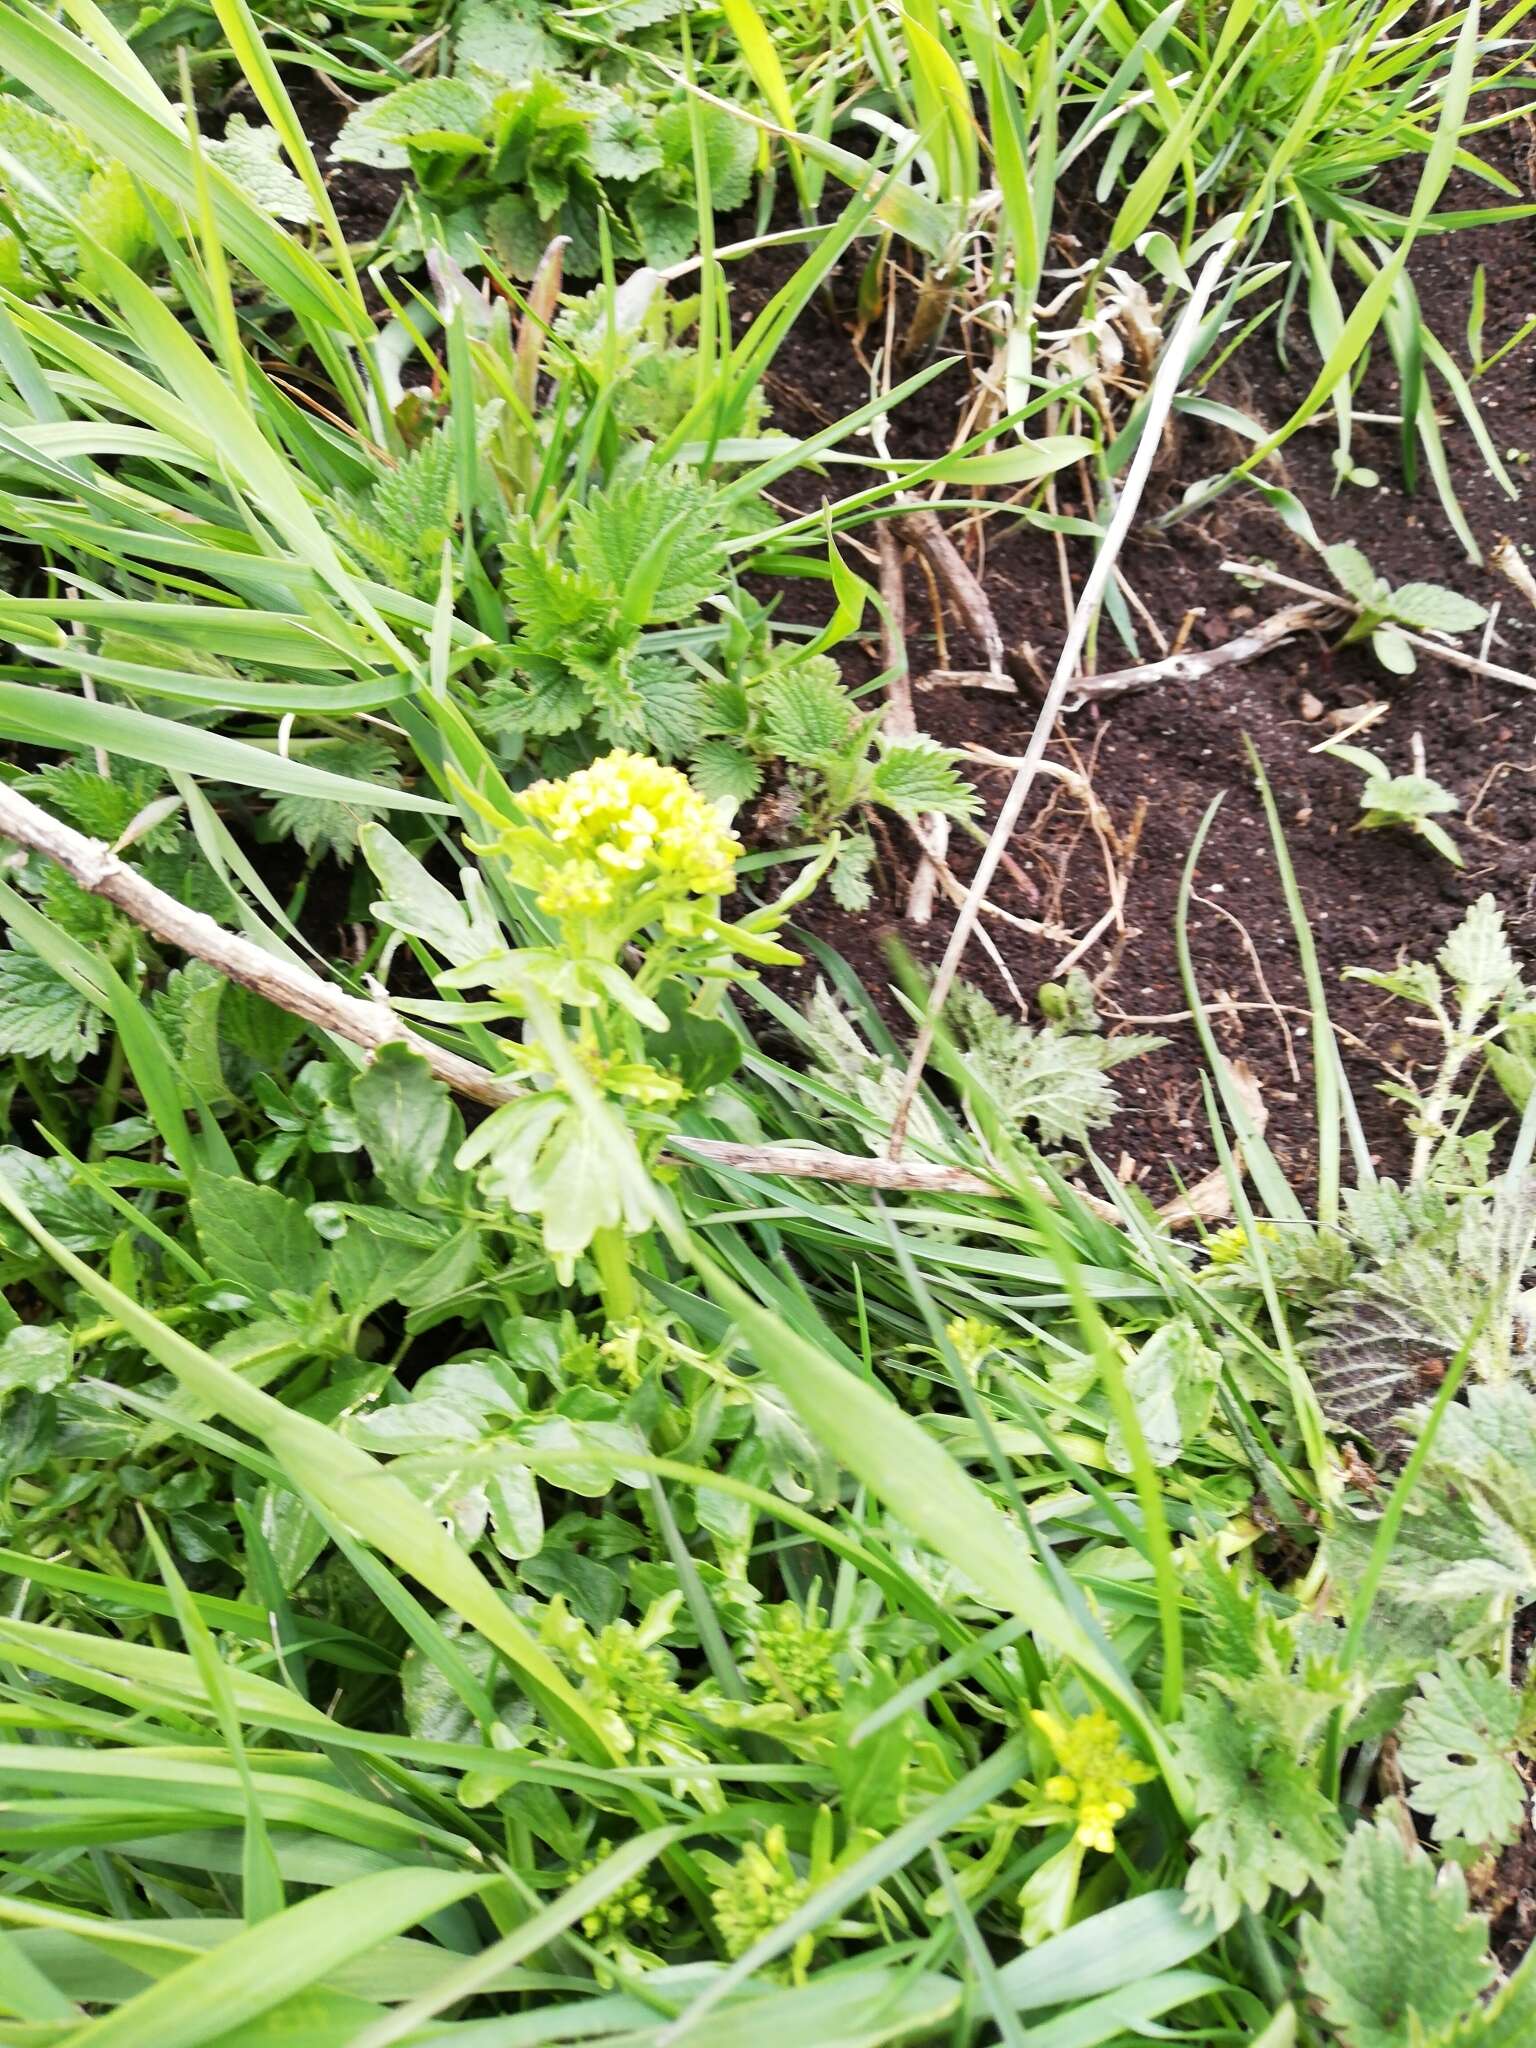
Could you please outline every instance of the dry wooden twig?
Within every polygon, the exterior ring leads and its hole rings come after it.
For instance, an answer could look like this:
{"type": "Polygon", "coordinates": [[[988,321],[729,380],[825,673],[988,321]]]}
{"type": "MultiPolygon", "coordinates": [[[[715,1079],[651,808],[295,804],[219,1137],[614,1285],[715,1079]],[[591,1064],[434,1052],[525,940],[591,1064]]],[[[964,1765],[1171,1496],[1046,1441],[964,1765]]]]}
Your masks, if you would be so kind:
{"type": "Polygon", "coordinates": [[[1009,673],[1005,643],[984,589],[948,536],[934,511],[923,509],[902,513],[892,521],[900,538],[921,552],[945,586],[968,631],[982,644],[991,676],[1002,677],[1009,673]]]}
{"type": "Polygon", "coordinates": [[[156,938],[217,967],[224,975],[282,1008],[373,1053],[389,1042],[404,1042],[424,1056],[434,1072],[457,1093],[493,1107],[519,1094],[516,1084],[438,1046],[411,1030],[383,1001],[371,1001],[337,988],[307,967],[269,951],[159,889],[102,842],[75,831],[12,788],[0,784],[0,834],[56,862],[82,889],[107,901],[156,938]]]}
{"type": "Polygon", "coordinates": [[[923,692],[938,689],[962,688],[1011,695],[1019,694],[1018,685],[1011,677],[984,670],[955,670],[940,668],[929,671],[916,680],[916,688],[923,692]]]}
{"type": "Polygon", "coordinates": [[[1080,680],[1067,710],[1161,684],[1198,682],[1225,669],[1251,663],[1288,638],[1322,622],[1331,609],[1313,600],[1283,609],[1248,630],[1206,650],[1183,650],[1152,662],[1080,680]]]}
{"type": "MultiPolygon", "coordinates": [[[[1206,650],[1182,649],[1157,660],[1080,680],[1064,710],[1073,711],[1085,704],[1168,683],[1198,682],[1229,667],[1251,663],[1291,636],[1320,623],[1335,609],[1312,600],[1288,607],[1246,631],[1206,650]]],[[[1011,694],[1018,690],[1014,680],[985,671],[940,669],[928,672],[916,682],[918,691],[961,688],[1011,694]]]]}
{"type": "MultiPolygon", "coordinates": [[[[105,844],[76,831],[10,787],[0,784],[0,836],[54,861],[84,889],[110,903],[155,938],[216,967],[231,980],[339,1038],[374,1053],[390,1042],[402,1042],[421,1055],[432,1072],[457,1094],[492,1108],[516,1099],[524,1092],[512,1077],[498,1075],[416,1033],[383,1001],[354,996],[307,968],[234,933],[155,886],[105,844]]],[[[788,1146],[742,1146],[726,1141],[689,1138],[687,1156],[766,1174],[817,1178],[907,1191],[1000,1194],[997,1184],[960,1169],[914,1160],[881,1177],[880,1163],[855,1156],[788,1146]]]]}

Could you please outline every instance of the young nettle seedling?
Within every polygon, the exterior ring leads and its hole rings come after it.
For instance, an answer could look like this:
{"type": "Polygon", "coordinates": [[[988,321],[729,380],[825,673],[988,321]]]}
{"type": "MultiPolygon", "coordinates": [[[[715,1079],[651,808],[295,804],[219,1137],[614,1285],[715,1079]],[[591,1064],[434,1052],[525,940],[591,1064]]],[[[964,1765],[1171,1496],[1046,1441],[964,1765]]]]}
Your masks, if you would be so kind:
{"type": "Polygon", "coordinates": [[[1457,592],[1435,584],[1413,581],[1394,588],[1374,571],[1361,549],[1347,543],[1326,547],[1322,556],[1334,580],[1362,608],[1338,644],[1347,645],[1368,639],[1378,660],[1393,674],[1410,675],[1416,667],[1416,653],[1407,633],[1463,633],[1482,625],[1487,615],[1484,607],[1457,592]]]}
{"type": "Polygon", "coordinates": [[[1415,733],[1411,740],[1412,768],[1409,774],[1394,775],[1382,758],[1364,747],[1332,741],[1313,750],[1348,762],[1366,777],[1360,796],[1361,816],[1356,829],[1371,830],[1398,826],[1419,836],[1454,865],[1463,866],[1462,855],[1447,831],[1434,820],[1459,809],[1459,799],[1427,773],[1422,735],[1415,733]]]}

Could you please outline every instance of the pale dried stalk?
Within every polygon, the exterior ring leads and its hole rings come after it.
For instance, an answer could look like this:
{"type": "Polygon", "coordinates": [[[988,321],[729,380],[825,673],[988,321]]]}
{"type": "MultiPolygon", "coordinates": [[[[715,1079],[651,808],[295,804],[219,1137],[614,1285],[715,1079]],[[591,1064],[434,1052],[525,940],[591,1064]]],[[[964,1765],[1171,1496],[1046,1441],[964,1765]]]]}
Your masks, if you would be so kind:
{"type": "Polygon", "coordinates": [[[1514,541],[1508,536],[1500,536],[1488,556],[1489,566],[1505,576],[1520,592],[1532,606],[1536,609],[1536,577],[1514,541]]]}
{"type": "MultiPolygon", "coordinates": [[[[880,524],[877,535],[880,567],[879,577],[883,608],[881,627],[882,665],[887,673],[888,704],[882,723],[884,731],[895,739],[912,739],[917,733],[906,641],[905,588],[900,546],[888,523],[880,524]]],[[[906,915],[914,925],[924,926],[931,922],[940,870],[949,849],[949,820],[940,813],[928,813],[917,821],[916,836],[922,848],[908,892],[906,915]]]]}
{"type": "Polygon", "coordinates": [[[899,1161],[848,1155],[810,1146],[756,1146],[679,1134],[669,1145],[684,1157],[695,1154],[711,1165],[786,1178],[821,1180],[891,1192],[957,1193],[999,1199],[1004,1192],[996,1182],[963,1168],[919,1160],[899,1161]]]}
{"type": "Polygon", "coordinates": [[[916,689],[926,692],[934,689],[961,688],[1010,695],[1019,695],[1017,683],[1009,676],[996,674],[986,670],[957,670],[938,668],[927,672],[917,680],[916,689]]]}
{"type": "MultiPolygon", "coordinates": [[[[1066,710],[1160,684],[1198,682],[1226,668],[1251,663],[1288,638],[1322,621],[1334,609],[1315,600],[1283,609],[1243,633],[1207,650],[1179,650],[1155,661],[1080,680],[1066,710]]],[[[1018,688],[1012,679],[983,671],[938,669],[917,679],[918,691],[959,688],[1014,695],[1018,688]]]]}
{"type": "Polygon", "coordinates": [[[515,1084],[418,1036],[383,1002],[369,1001],[337,988],[304,966],[275,955],[159,889],[102,843],[72,829],[10,787],[0,785],[0,834],[58,863],[82,889],[108,902],[155,937],[218,968],[225,976],[283,1009],[374,1053],[390,1042],[404,1042],[427,1059],[433,1071],[457,1093],[495,1107],[520,1093],[515,1084]]]}
{"type": "Polygon", "coordinates": [[[1009,840],[1013,834],[1076,673],[1082,650],[1140,503],[1195,335],[1233,245],[1224,242],[1206,262],[1171,338],[1149,394],[1147,414],[1115,514],[1073,610],[1067,637],[1018,771],[1001,808],[936,975],[893,1116],[888,1152],[893,1159],[900,1156],[910,1113],[933,1043],[936,1025],[1009,840]]]}
{"type": "Polygon", "coordinates": [[[1160,684],[1198,682],[1226,668],[1247,664],[1257,659],[1288,638],[1322,622],[1330,608],[1317,601],[1308,601],[1279,611],[1247,631],[1207,650],[1182,650],[1155,661],[1079,681],[1070,709],[1160,684]]]}
{"type": "MultiPolygon", "coordinates": [[[[405,1043],[453,1092],[492,1108],[516,1099],[524,1092],[513,1078],[497,1075],[416,1033],[383,1001],[368,1001],[339,988],[306,967],[278,956],[187,906],[147,880],[105,844],[76,831],[10,787],[0,784],[0,835],[57,863],[80,887],[110,903],[152,936],[217,968],[223,975],[290,1013],[373,1054],[391,1042],[405,1043]]],[[[790,1146],[742,1146],[731,1142],[689,1138],[686,1157],[794,1178],[809,1177],[896,1190],[999,1195],[997,1184],[962,1169],[913,1160],[890,1172],[875,1160],[790,1146]]]]}

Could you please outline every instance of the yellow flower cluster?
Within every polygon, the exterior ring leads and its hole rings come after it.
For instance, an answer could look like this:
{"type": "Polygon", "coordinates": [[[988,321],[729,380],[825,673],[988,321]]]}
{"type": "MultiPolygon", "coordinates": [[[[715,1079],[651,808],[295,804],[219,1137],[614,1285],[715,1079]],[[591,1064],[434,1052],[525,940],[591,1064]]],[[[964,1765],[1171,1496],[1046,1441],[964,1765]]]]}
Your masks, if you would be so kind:
{"type": "Polygon", "coordinates": [[[1135,1806],[1134,1786],[1156,1775],[1122,1744],[1116,1723],[1105,1711],[1099,1709],[1072,1717],[1070,1724],[1043,1710],[1032,1710],[1032,1719],[1045,1735],[1061,1769],[1041,1787],[1047,1800],[1077,1809],[1076,1839],[1082,1846],[1108,1853],[1113,1849],[1115,1827],[1135,1806]]]}
{"type": "Polygon", "coordinates": [[[659,884],[701,895],[722,895],[734,888],[734,864],[742,849],[740,840],[679,770],[620,748],[560,780],[536,782],[519,796],[524,815],[541,826],[562,856],[544,878],[538,904],[553,915],[599,916],[612,907],[621,892],[630,895],[659,884]]]}
{"type": "Polygon", "coordinates": [[[946,1326],[946,1335],[960,1362],[970,1376],[975,1378],[986,1359],[1003,1345],[1004,1333],[999,1326],[980,1316],[955,1317],[946,1326]]]}
{"type": "MultiPolygon", "coordinates": [[[[763,1845],[746,1842],[740,1856],[711,1895],[715,1921],[727,1954],[734,1959],[745,1952],[762,1936],[781,1924],[808,1898],[810,1886],[796,1871],[788,1852],[784,1829],[776,1823],[767,1830],[763,1845]]],[[[798,1956],[804,1940],[794,1953],[798,1956]]]]}
{"type": "MultiPolygon", "coordinates": [[[[1212,1232],[1205,1239],[1204,1248],[1212,1266],[1230,1266],[1241,1260],[1249,1250],[1250,1236],[1242,1224],[1233,1224],[1212,1232]]],[[[1279,1231],[1266,1220],[1260,1220],[1256,1227],[1256,1234],[1265,1240],[1278,1241],[1279,1231]]]]}

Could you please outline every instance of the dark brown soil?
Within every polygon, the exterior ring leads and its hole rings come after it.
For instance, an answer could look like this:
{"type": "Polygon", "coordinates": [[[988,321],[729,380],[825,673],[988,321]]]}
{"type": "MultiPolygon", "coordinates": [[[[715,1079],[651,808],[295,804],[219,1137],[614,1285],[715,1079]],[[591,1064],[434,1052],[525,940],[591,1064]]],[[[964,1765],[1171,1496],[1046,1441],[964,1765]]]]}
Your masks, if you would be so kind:
{"type": "MultiPolygon", "coordinates": [[[[1196,973],[1223,1047],[1259,1073],[1280,1163],[1303,1185],[1316,1159],[1306,998],[1277,867],[1242,745],[1251,739],[1273,785],[1369,1142],[1388,1171],[1403,1158],[1401,1113],[1377,1092],[1382,1081],[1423,1072],[1435,1046],[1394,1001],[1344,975],[1432,952],[1471,901],[1490,890],[1504,909],[1518,951],[1536,952],[1536,697],[1426,658],[1413,678],[1396,680],[1361,649],[1334,650],[1316,636],[1196,685],[1166,686],[1069,715],[1051,755],[1086,770],[1111,818],[1129,883],[1123,919],[1083,958],[1106,1016],[1164,1032],[1167,1048],[1121,1071],[1125,1112],[1109,1139],[1155,1195],[1213,1164],[1200,1090],[1201,1062],[1176,964],[1173,917],[1181,872],[1203,813],[1221,798],[1198,874],[1190,937],[1196,973]],[[1429,772],[1458,795],[1463,871],[1403,832],[1357,832],[1359,772],[1310,750],[1336,730],[1329,717],[1379,700],[1391,708],[1360,740],[1405,771],[1413,734],[1422,734],[1429,772]]],[[[1327,415],[1292,439],[1270,475],[1301,497],[1325,542],[1355,540],[1392,584],[1422,577],[1500,606],[1490,658],[1520,672],[1536,671],[1536,615],[1509,582],[1467,560],[1431,487],[1402,489],[1396,426],[1357,425],[1354,459],[1380,473],[1379,487],[1333,486],[1331,421],[1327,415]]],[[[1215,645],[1289,600],[1219,573],[1224,557],[1257,562],[1326,586],[1328,576],[1253,490],[1241,489],[1161,532],[1147,519],[1122,559],[1129,584],[1170,641],[1187,619],[1192,644],[1215,645]]],[[[1033,936],[993,921],[990,935],[1026,996],[1047,979],[1108,906],[1105,850],[1080,802],[1044,780],[1011,849],[1032,887],[1000,879],[994,901],[1051,929],[1033,936]]],[[[1410,264],[1426,321],[1461,363],[1473,274],[1485,267],[1489,350],[1527,318],[1536,229],[1516,221],[1421,243],[1410,264]]],[[[1050,670],[1065,628],[1055,539],[996,519],[960,537],[983,579],[1007,642],[1050,670]]],[[[776,361],[769,384],[780,423],[802,433],[865,402],[870,388],[840,313],[813,306],[776,361]]],[[[878,992],[890,981],[885,949],[892,935],[931,965],[952,927],[944,908],[923,933],[899,921],[912,848],[893,836],[885,848],[877,907],[855,918],[822,901],[811,922],[878,992]]],[[[1502,533],[1536,547],[1536,497],[1510,501],[1488,471],[1449,400],[1439,406],[1450,467],[1469,524],[1485,554],[1502,533]]],[[[1284,373],[1266,333],[1252,340],[1213,393],[1275,427],[1304,395],[1317,365],[1298,321],[1284,373]]],[[[919,718],[941,741],[1022,752],[1037,708],[1031,699],[942,689],[919,698],[919,718]]],[[[1536,445],[1535,339],[1479,379],[1475,394],[1517,484],[1536,445]]],[[[949,445],[972,381],[957,364],[895,418],[892,451],[926,455],[949,445]]],[[[1174,506],[1189,481],[1228,467],[1234,450],[1217,430],[1186,420],[1148,495],[1151,516],[1174,506]]],[[[946,613],[947,663],[937,645],[927,581],[911,570],[907,590],[912,670],[981,663],[946,613]]],[[[1398,381],[1383,343],[1355,400],[1360,412],[1394,412],[1398,381]]],[[[1008,1001],[999,972],[973,942],[966,971],[997,1000],[1008,1001]]],[[[1010,778],[1006,769],[982,769],[975,778],[992,816],[1010,778]]],[[[747,273],[736,296],[745,314],[778,279],[747,273]]],[[[1131,660],[1106,626],[1097,653],[1101,672],[1131,660]]],[[[1087,565],[1081,542],[1065,550],[1075,583],[1087,565]]],[[[963,880],[975,857],[962,843],[952,865],[963,880]]],[[[1084,509],[1065,477],[1060,510],[1084,509]]],[[[858,681],[876,672],[849,650],[858,681]]],[[[1139,625],[1143,659],[1159,652],[1139,625]]]]}

